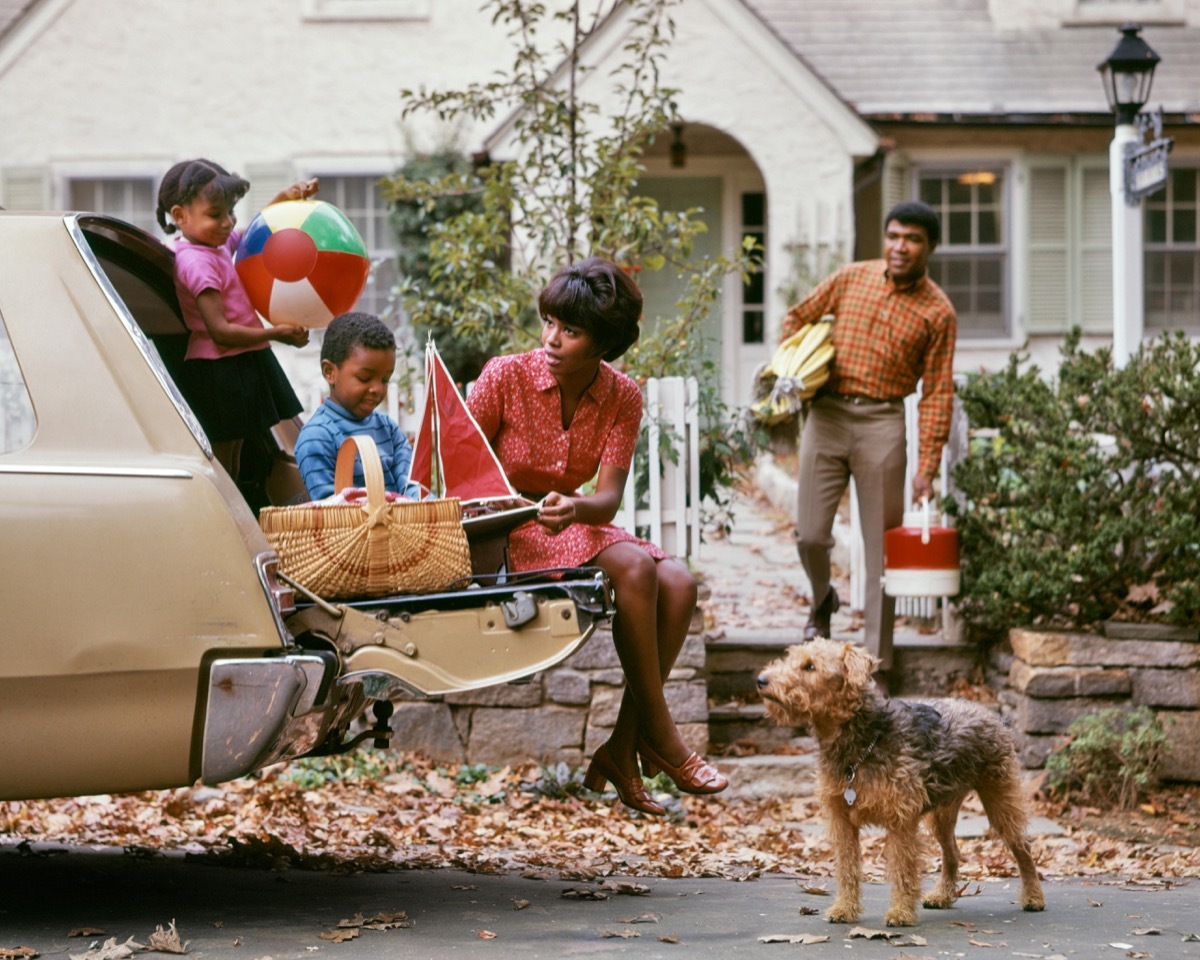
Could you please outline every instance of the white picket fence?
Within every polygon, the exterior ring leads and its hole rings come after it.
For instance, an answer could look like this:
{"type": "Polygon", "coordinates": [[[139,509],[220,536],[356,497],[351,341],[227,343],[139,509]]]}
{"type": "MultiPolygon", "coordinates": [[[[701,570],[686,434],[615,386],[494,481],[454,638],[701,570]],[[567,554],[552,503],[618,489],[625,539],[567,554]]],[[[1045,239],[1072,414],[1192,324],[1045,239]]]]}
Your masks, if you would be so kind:
{"type": "MultiPolygon", "coordinates": [[[[648,455],[644,460],[636,459],[626,483],[622,504],[613,522],[621,528],[643,536],[674,557],[698,557],[701,535],[699,472],[699,423],[698,384],[695,377],[649,378],[644,389],[645,411],[641,430],[646,435],[648,455]],[[642,476],[648,489],[646,502],[638,507],[635,494],[642,476]],[[674,451],[670,456],[663,455],[666,444],[674,451]]],[[[406,432],[415,433],[419,426],[419,411],[423,408],[424,388],[419,382],[412,386],[412,399],[401,407],[398,389],[389,390],[388,412],[406,432]]]]}
{"type": "Polygon", "coordinates": [[[636,459],[626,484],[623,502],[613,524],[632,532],[642,530],[647,539],[675,557],[695,557],[699,555],[701,524],[700,509],[698,384],[696,378],[669,377],[648,379],[645,389],[645,413],[642,429],[647,435],[648,455],[643,463],[636,459]],[[635,494],[643,470],[647,480],[648,500],[646,505],[637,507],[635,494]],[[669,457],[663,455],[664,432],[674,455],[669,457]]]}

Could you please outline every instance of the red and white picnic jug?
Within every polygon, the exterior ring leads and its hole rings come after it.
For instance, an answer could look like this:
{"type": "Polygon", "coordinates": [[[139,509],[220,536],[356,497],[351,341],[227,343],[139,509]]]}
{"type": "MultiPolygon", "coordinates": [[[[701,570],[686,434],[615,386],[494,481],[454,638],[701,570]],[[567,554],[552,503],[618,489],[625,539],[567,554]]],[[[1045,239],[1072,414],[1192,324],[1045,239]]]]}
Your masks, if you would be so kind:
{"type": "Polygon", "coordinates": [[[891,596],[914,596],[947,597],[956,595],[960,589],[961,576],[958,531],[948,527],[932,525],[929,498],[922,498],[922,508],[904,512],[902,526],[884,531],[884,591],[891,596]]]}

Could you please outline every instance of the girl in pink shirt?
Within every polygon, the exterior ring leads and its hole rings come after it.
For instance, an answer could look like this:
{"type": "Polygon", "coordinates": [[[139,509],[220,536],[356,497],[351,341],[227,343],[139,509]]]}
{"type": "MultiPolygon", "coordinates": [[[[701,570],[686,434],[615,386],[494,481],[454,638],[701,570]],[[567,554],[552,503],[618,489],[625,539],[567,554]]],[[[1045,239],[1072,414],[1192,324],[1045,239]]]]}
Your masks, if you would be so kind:
{"type": "MultiPolygon", "coordinates": [[[[157,220],[168,235],[177,231],[175,284],[185,322],[191,331],[180,386],[213,445],[215,456],[233,479],[237,480],[243,439],[300,413],[303,408],[269,347],[272,340],[300,347],[308,342],[308,329],[288,324],[265,326],[254,310],[236,272],[232,258],[240,239],[233,208],[249,188],[249,182],[205,159],[195,159],[175,164],[163,178],[158,195],[157,220]]],[[[317,180],[296,183],[279,193],[271,202],[303,199],[317,192],[317,180]]]]}

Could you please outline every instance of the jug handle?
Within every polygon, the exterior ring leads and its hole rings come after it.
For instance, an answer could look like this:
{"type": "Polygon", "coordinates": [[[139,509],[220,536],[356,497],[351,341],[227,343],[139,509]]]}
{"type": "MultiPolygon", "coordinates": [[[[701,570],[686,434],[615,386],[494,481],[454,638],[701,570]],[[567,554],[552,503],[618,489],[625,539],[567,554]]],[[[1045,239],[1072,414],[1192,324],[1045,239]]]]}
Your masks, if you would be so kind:
{"type": "Polygon", "coordinates": [[[930,499],[926,496],[922,496],[921,501],[923,513],[922,534],[921,539],[923,544],[927,545],[930,541],[931,537],[930,532],[930,499]]]}

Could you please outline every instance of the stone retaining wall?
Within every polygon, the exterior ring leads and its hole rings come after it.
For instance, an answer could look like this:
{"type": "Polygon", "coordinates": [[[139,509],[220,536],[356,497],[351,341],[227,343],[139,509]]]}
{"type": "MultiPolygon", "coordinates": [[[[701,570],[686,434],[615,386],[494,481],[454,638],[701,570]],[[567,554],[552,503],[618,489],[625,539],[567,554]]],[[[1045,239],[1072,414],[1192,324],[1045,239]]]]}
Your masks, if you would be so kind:
{"type": "MultiPolygon", "coordinates": [[[[392,721],[393,744],[397,749],[418,751],[436,760],[501,765],[536,760],[549,764],[581,765],[609,735],[615,722],[625,681],[609,627],[602,627],[583,647],[560,665],[533,677],[529,683],[503,685],[448,696],[436,701],[398,701],[392,721]]],[[[705,673],[705,648],[702,633],[703,619],[698,609],[683,649],[665,687],[668,704],[686,742],[701,755],[708,752],[708,704],[705,673]]]]}
{"type": "Polygon", "coordinates": [[[1108,624],[1103,635],[1026,629],[1010,630],[1006,647],[992,653],[992,666],[1007,676],[1007,685],[1000,695],[1015,732],[1024,766],[1039,769],[1076,717],[1111,707],[1150,707],[1163,722],[1172,748],[1159,772],[1165,780],[1200,781],[1200,634],[1194,629],[1137,624],[1108,624]]]}

